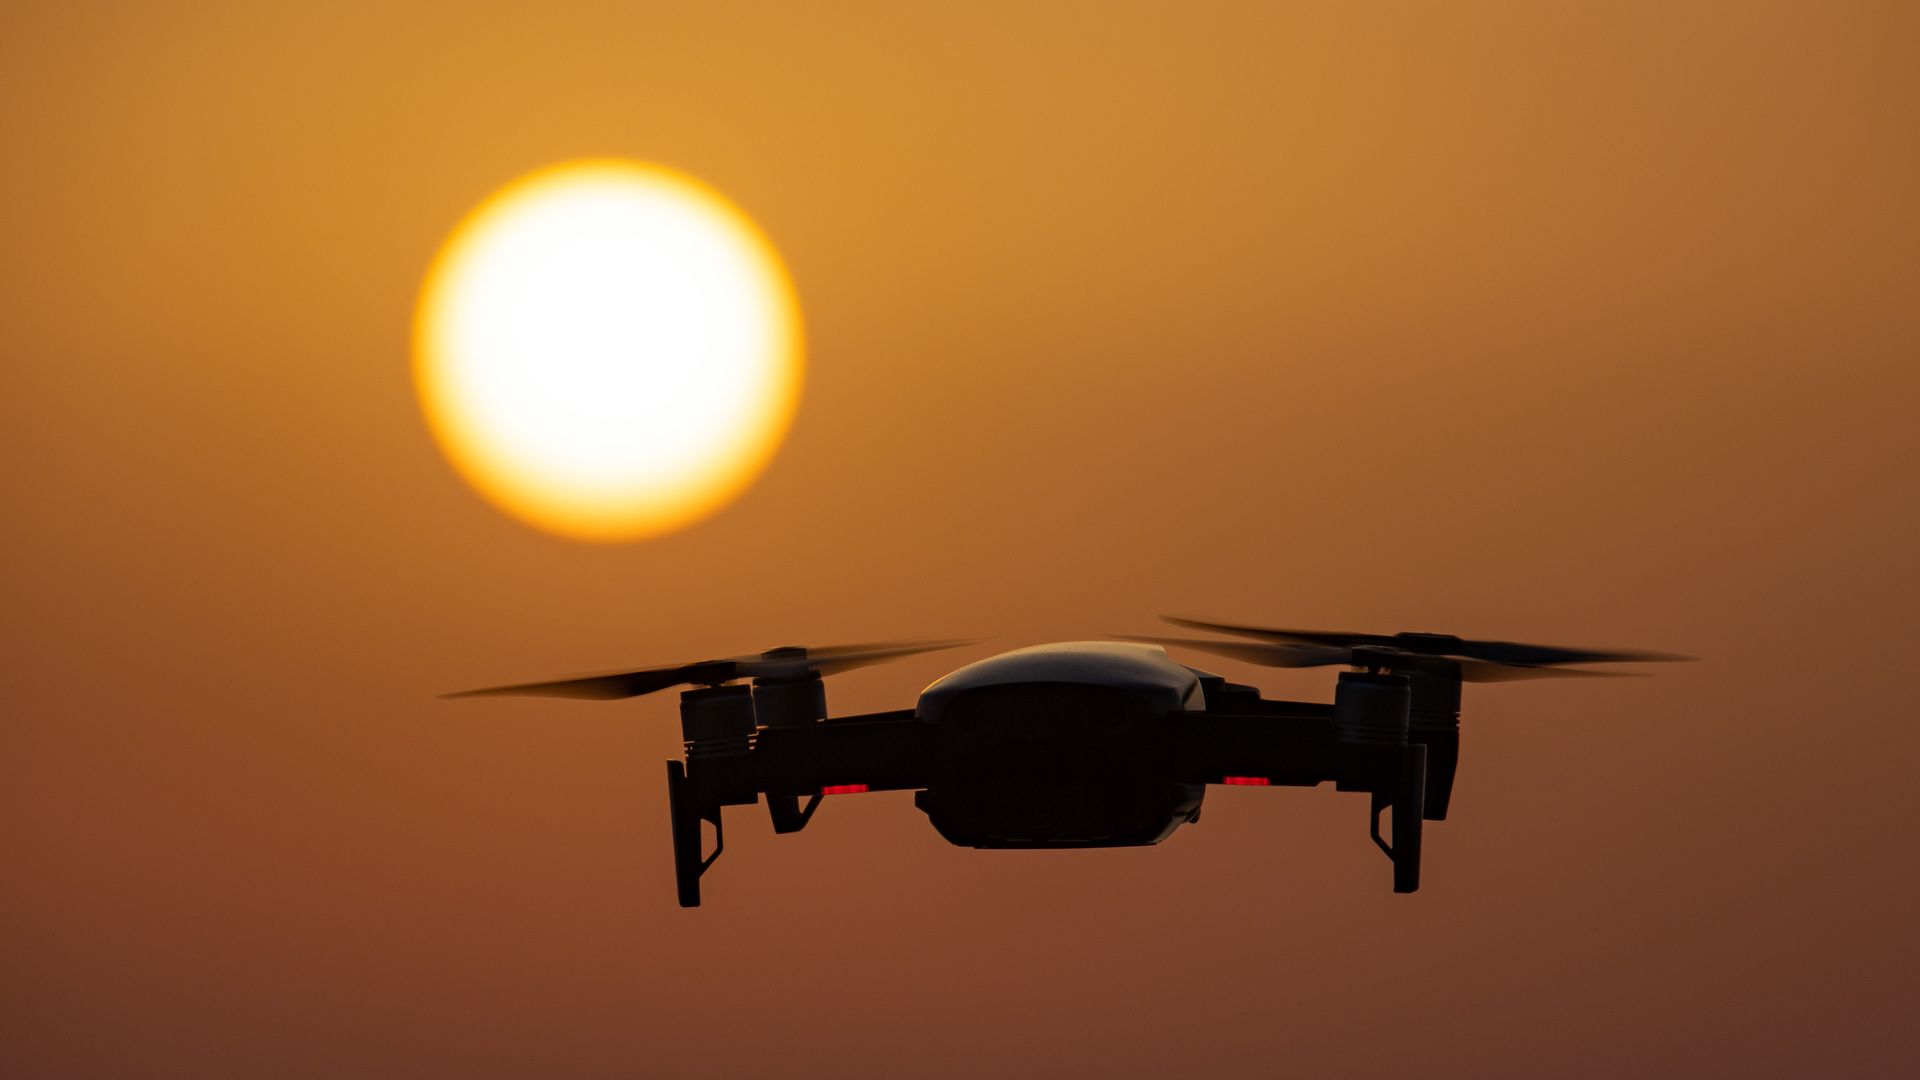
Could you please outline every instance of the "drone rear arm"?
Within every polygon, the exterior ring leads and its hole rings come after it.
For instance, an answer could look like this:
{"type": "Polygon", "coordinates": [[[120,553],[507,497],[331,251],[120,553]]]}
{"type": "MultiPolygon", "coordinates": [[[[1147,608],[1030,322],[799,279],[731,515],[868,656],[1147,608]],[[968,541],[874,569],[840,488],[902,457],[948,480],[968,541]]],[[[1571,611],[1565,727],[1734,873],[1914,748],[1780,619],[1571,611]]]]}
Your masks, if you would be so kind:
{"type": "Polygon", "coordinates": [[[1238,786],[1315,786],[1332,780],[1337,790],[1371,793],[1370,836],[1394,863],[1394,892],[1409,893],[1418,889],[1423,819],[1426,815],[1427,745],[1343,728],[1331,708],[1310,706],[1282,708],[1283,703],[1262,702],[1262,713],[1178,713],[1169,718],[1168,732],[1176,779],[1184,782],[1238,786]],[[1391,807],[1392,844],[1380,835],[1379,815],[1391,807]]]}

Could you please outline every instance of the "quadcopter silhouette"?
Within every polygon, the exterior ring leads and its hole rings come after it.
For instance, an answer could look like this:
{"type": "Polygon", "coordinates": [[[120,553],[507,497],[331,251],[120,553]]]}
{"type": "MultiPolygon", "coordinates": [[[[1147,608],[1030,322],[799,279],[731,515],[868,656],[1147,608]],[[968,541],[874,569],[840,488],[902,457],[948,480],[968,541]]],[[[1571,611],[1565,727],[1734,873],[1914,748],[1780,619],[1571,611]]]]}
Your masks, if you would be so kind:
{"type": "Polygon", "coordinates": [[[1370,837],[1391,860],[1396,894],[1419,888],[1422,822],[1446,819],[1459,756],[1461,684],[1610,674],[1571,665],[1692,659],[1659,652],[1585,649],[1473,640],[1437,633],[1376,634],[1264,628],[1168,617],[1170,623],[1228,638],[1121,637],[1125,640],[1053,643],[1018,649],[965,665],[927,686],[912,709],[828,717],[822,676],[971,641],[893,642],[809,649],[789,646],[745,656],[461,692],[448,697],[520,695],[602,700],[631,698],[679,686],[684,758],[666,762],[671,838],[680,906],[700,905],[700,880],[723,852],[722,808],[765,801],[776,834],[805,828],[826,795],[908,789],[937,832],[953,845],[986,849],[1057,849],[1153,845],[1199,817],[1206,785],[1319,787],[1370,795],[1370,837]],[[1251,687],[1172,660],[1165,646],[1193,649],[1269,668],[1343,666],[1331,703],[1272,700],[1251,687]],[[713,825],[713,850],[705,851],[702,822],[713,825]]]}

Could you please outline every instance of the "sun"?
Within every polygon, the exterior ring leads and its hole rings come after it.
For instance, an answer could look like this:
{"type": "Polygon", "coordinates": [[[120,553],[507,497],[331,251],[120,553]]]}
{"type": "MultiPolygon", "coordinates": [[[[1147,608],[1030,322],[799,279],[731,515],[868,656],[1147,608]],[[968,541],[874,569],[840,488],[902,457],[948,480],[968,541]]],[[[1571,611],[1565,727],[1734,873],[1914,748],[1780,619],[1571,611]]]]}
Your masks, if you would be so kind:
{"type": "Polygon", "coordinates": [[[665,533],[703,518],[735,498],[765,469],[791,425],[804,375],[798,305],[790,279],[772,244],[739,209],[711,188],[670,168],[620,160],[588,160],[557,165],[516,180],[486,200],[454,230],[429,270],[415,315],[413,376],[429,427],[456,469],[484,497],[513,516],[557,535],[600,541],[631,540],[665,533]]]}

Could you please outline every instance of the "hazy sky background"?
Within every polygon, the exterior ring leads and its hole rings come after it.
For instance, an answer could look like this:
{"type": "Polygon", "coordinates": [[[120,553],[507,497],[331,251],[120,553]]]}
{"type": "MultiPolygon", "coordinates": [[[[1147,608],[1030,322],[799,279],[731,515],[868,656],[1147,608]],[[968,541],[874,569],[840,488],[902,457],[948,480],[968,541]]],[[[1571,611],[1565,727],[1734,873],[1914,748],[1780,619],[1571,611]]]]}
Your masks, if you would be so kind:
{"type": "MultiPolygon", "coordinates": [[[[0,1067],[17,1076],[1239,1075],[1900,1075],[1916,1066],[1915,651],[1920,295],[1920,5],[1852,3],[1218,5],[1011,5],[12,5],[0,19],[0,483],[0,647],[0,1067]],[[625,704],[436,700],[446,689],[800,643],[976,633],[987,644],[848,675],[828,687],[836,712],[899,707],[951,664],[1037,641],[1150,631],[1158,614],[1671,649],[1707,657],[1651,679],[1471,687],[1452,819],[1429,829],[1423,891],[1396,897],[1358,795],[1214,789],[1204,819],[1152,850],[981,853],[945,846],[902,792],[832,800],[801,836],[772,838],[763,810],[736,811],[702,910],[675,908],[660,761],[679,750],[672,695],[625,704]],[[465,489],[428,438],[408,380],[408,325],[425,266],[458,218],[505,181],[556,160],[622,155],[683,168],[736,199],[784,253],[806,315],[810,374],[792,439],[760,483],[718,517],[653,543],[593,547],[532,532],[465,489]]],[[[1330,694],[1332,675],[1216,665],[1278,693],[1330,694]]]]}

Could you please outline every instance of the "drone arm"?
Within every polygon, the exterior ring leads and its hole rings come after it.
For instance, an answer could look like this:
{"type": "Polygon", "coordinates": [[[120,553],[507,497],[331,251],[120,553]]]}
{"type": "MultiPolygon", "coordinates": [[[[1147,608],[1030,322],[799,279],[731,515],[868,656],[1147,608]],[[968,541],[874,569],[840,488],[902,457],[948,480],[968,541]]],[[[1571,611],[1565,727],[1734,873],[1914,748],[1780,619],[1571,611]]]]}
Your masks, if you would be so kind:
{"type": "Polygon", "coordinates": [[[1412,743],[1400,756],[1390,784],[1383,784],[1373,789],[1370,822],[1370,838],[1392,860],[1394,868],[1394,892],[1411,893],[1419,888],[1420,857],[1424,814],[1427,746],[1412,743]],[[1388,843],[1380,834],[1380,813],[1391,806],[1392,843],[1388,843]]]}
{"type": "Polygon", "coordinates": [[[720,753],[700,753],[697,745],[691,748],[687,760],[667,762],[673,852],[679,901],[684,908],[700,904],[699,880],[722,851],[721,809],[731,805],[750,805],[765,796],[776,833],[796,832],[807,824],[825,794],[838,790],[880,791],[925,787],[931,766],[931,734],[911,709],[760,729],[750,745],[720,753]],[[702,821],[714,825],[715,848],[710,854],[703,854],[702,821]]]}
{"type": "Polygon", "coordinates": [[[808,797],[836,787],[859,787],[869,791],[913,789],[926,786],[933,765],[932,730],[909,709],[891,712],[839,718],[811,724],[761,729],[751,752],[736,766],[749,791],[808,797]]]}
{"type": "Polygon", "coordinates": [[[1217,784],[1259,781],[1262,785],[1311,786],[1336,778],[1331,747],[1330,717],[1309,713],[1294,715],[1189,712],[1173,714],[1169,724],[1169,747],[1176,778],[1185,783],[1217,784]]]}
{"type": "Polygon", "coordinates": [[[876,772],[867,768],[869,755],[858,749],[864,739],[879,738],[883,745],[897,749],[903,738],[901,724],[913,719],[910,709],[892,712],[839,718],[818,723],[766,728],[758,738],[755,767],[763,776],[758,786],[763,792],[775,833],[788,834],[802,830],[818,808],[826,790],[833,787],[856,787],[874,791],[872,783],[848,784],[844,780],[809,783],[807,773],[830,775],[853,770],[876,772]],[[855,759],[848,761],[849,747],[854,748],[855,759]],[[799,802],[802,794],[808,797],[804,806],[799,802]]]}
{"type": "Polygon", "coordinates": [[[1412,892],[1418,890],[1423,818],[1427,815],[1426,792],[1429,747],[1421,742],[1402,743],[1349,741],[1336,736],[1330,711],[1273,708],[1257,713],[1178,713],[1169,718],[1169,743],[1176,776],[1182,782],[1239,786],[1314,786],[1333,780],[1337,790],[1371,794],[1370,836],[1393,861],[1395,892],[1412,892]],[[1391,808],[1391,843],[1380,833],[1380,814],[1391,808]]]}

